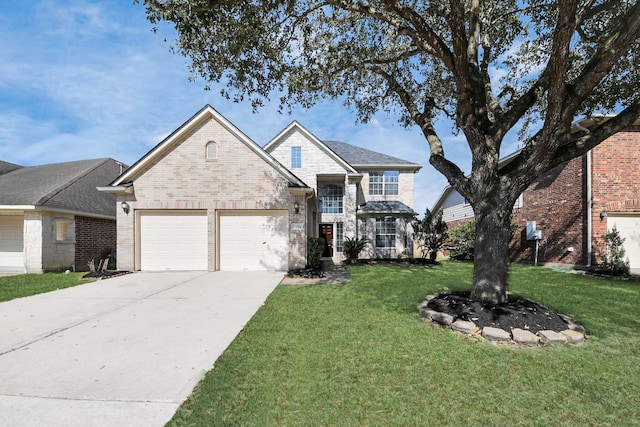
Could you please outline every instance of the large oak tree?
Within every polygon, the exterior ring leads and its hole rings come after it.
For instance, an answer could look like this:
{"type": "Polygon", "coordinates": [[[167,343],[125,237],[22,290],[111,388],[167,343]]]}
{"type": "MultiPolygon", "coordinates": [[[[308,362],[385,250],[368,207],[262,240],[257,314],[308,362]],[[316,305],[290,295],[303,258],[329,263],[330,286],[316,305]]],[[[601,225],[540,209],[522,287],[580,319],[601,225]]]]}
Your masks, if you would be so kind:
{"type": "Polygon", "coordinates": [[[322,98],[336,98],[355,108],[363,121],[379,110],[400,112],[404,125],[418,125],[429,144],[430,162],[473,207],[476,223],[475,265],[472,298],[489,303],[506,301],[511,214],[515,200],[533,181],[552,168],[587,152],[612,134],[630,125],[640,114],[639,56],[640,2],[625,0],[443,0],[437,1],[403,0],[144,0],[151,23],[168,22],[177,28],[176,50],[191,59],[193,72],[212,82],[224,82],[223,95],[239,101],[247,98],[256,108],[271,96],[279,96],[283,107],[299,104],[309,107],[322,98]],[[472,156],[471,172],[467,175],[445,156],[442,140],[433,123],[439,118],[448,117],[465,137],[472,156]],[[532,124],[522,136],[522,149],[506,168],[499,167],[500,146],[508,131],[532,124]],[[577,139],[570,137],[571,124],[581,115],[605,112],[616,114],[577,139]]]}

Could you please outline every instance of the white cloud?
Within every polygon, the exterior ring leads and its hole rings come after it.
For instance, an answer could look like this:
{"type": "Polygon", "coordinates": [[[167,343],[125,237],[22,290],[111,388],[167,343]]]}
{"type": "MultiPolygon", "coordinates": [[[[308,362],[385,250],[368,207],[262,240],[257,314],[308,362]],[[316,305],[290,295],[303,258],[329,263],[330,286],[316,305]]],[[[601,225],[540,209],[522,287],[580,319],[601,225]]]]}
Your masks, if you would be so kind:
{"type": "MultiPolygon", "coordinates": [[[[47,163],[87,158],[111,157],[131,165],[208,103],[260,145],[264,144],[295,119],[321,139],[344,141],[425,165],[415,177],[415,209],[420,213],[433,204],[447,182],[428,163],[428,145],[418,128],[405,129],[392,117],[379,113],[367,125],[356,125],[356,114],[337,101],[322,102],[308,110],[296,108],[290,116],[278,113],[275,100],[254,114],[247,103],[237,104],[221,98],[216,87],[204,92],[204,81],[190,82],[186,59],[171,53],[164,37],[171,39],[171,30],[163,27],[160,34],[151,33],[151,24],[146,21],[144,5],[126,2],[66,0],[36,2],[21,2],[15,7],[3,9],[0,19],[0,55],[4,58],[0,66],[0,159],[24,165],[47,163]]],[[[457,153],[457,146],[466,146],[446,136],[452,154],[457,153]]]]}

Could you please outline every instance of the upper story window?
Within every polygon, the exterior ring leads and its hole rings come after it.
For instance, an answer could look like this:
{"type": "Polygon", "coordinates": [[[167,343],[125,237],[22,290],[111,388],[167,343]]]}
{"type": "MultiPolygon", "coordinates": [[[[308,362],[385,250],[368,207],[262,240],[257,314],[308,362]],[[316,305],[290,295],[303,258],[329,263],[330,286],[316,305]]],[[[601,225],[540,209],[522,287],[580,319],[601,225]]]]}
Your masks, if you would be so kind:
{"type": "Polygon", "coordinates": [[[291,147],[291,168],[300,168],[302,167],[301,162],[302,164],[301,153],[301,147],[299,146],[295,146],[291,147]]]}
{"type": "Polygon", "coordinates": [[[369,195],[398,195],[398,183],[399,171],[378,171],[376,172],[369,172],[369,195]]]}
{"type": "Polygon", "coordinates": [[[205,152],[207,161],[208,160],[217,160],[218,158],[218,147],[217,143],[213,141],[209,141],[206,145],[205,152]]]}
{"type": "Polygon", "coordinates": [[[325,213],[343,213],[343,187],[336,185],[324,185],[320,186],[318,192],[320,204],[320,212],[325,213]]]}

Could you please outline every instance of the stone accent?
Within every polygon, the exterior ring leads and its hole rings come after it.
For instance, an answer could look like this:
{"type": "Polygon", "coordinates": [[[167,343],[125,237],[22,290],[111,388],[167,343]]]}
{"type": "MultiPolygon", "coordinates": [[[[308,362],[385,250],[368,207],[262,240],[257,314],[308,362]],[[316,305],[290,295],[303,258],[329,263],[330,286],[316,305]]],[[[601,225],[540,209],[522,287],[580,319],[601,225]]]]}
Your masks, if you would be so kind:
{"type": "Polygon", "coordinates": [[[457,320],[451,324],[451,328],[454,330],[470,335],[475,335],[477,331],[476,325],[473,322],[469,321],[459,320],[457,320]]]}
{"type": "Polygon", "coordinates": [[[426,316],[435,322],[446,326],[450,326],[453,323],[454,319],[451,315],[433,310],[426,310],[425,312],[426,316]]]}
{"type": "Polygon", "coordinates": [[[511,340],[511,334],[510,334],[502,329],[491,327],[484,327],[482,331],[482,336],[486,339],[490,341],[507,341],[511,340]]]}
{"type": "Polygon", "coordinates": [[[549,330],[545,330],[538,333],[542,342],[543,343],[549,345],[559,345],[567,343],[567,337],[560,333],[553,331],[549,330]]]}
{"type": "MultiPolygon", "coordinates": [[[[523,346],[581,344],[586,339],[585,335],[584,328],[573,321],[573,319],[564,315],[560,315],[567,323],[567,329],[560,332],[548,330],[540,331],[537,335],[528,330],[517,328],[509,331],[499,328],[489,326],[482,328],[480,335],[488,341],[497,343],[514,344],[517,346],[523,346]]],[[[428,308],[428,304],[431,299],[435,298],[435,295],[430,295],[417,307],[421,317],[426,318],[439,325],[448,327],[458,332],[473,336],[478,335],[478,326],[473,322],[460,319],[456,319],[450,314],[433,310],[428,308]]]]}
{"type": "Polygon", "coordinates": [[[573,344],[580,344],[584,342],[584,333],[574,330],[568,329],[566,330],[561,332],[562,335],[566,337],[568,343],[573,344]]]}
{"type": "Polygon", "coordinates": [[[515,343],[521,345],[538,345],[540,340],[538,336],[527,330],[522,329],[518,328],[512,329],[512,337],[515,343]]]}

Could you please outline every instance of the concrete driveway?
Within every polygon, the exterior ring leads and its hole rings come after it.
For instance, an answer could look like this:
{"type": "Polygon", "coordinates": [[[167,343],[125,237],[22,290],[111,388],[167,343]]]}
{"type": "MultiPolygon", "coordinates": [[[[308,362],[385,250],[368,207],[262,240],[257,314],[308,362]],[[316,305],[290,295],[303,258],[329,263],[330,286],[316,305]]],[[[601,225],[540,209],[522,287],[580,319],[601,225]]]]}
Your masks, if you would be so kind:
{"type": "Polygon", "coordinates": [[[0,426],[162,426],[171,418],[175,411],[282,279],[282,273],[264,272],[164,272],[160,273],[136,273],[40,295],[0,303],[0,426]]]}

